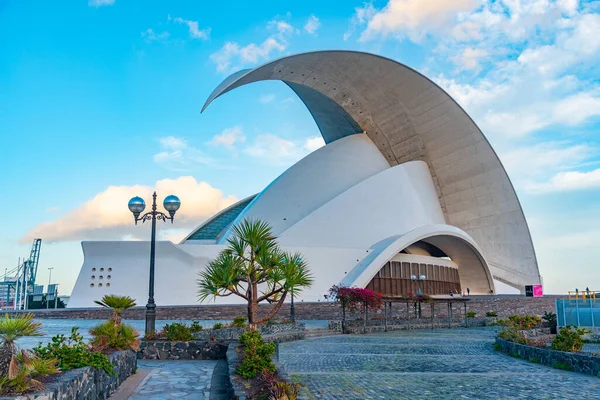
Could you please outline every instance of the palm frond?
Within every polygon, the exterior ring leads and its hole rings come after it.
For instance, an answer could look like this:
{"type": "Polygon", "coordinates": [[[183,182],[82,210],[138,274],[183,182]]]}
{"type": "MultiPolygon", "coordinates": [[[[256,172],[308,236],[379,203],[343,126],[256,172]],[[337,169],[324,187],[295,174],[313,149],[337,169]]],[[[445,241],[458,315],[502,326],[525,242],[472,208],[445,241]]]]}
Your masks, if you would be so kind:
{"type": "Polygon", "coordinates": [[[11,343],[20,337],[31,336],[42,336],[41,327],[42,323],[34,320],[34,315],[29,313],[24,315],[18,315],[11,318],[7,313],[4,319],[0,319],[0,339],[4,342],[11,343]]]}

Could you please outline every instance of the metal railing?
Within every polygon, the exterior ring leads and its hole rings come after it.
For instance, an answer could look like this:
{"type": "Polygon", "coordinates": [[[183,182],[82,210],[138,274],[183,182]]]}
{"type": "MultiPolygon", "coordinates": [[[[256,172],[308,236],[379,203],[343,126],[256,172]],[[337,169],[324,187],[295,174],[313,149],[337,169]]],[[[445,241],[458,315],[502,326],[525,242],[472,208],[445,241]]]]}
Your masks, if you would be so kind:
{"type": "Polygon", "coordinates": [[[582,291],[569,291],[568,294],[568,299],[570,300],[587,299],[596,300],[597,296],[599,296],[600,298],[600,291],[595,291],[586,290],[582,291]]]}

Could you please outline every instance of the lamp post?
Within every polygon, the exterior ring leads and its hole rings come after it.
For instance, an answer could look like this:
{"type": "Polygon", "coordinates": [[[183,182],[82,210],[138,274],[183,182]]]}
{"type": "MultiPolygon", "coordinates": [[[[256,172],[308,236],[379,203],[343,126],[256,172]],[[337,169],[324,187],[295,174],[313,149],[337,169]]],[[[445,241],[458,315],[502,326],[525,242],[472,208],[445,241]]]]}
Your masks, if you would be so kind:
{"type": "Polygon", "coordinates": [[[150,219],[152,223],[151,230],[150,264],[149,293],[148,302],[146,306],[146,315],[145,334],[150,336],[154,334],[155,330],[156,305],[154,299],[154,282],[155,260],[156,220],[161,220],[165,222],[169,220],[173,223],[175,213],[180,207],[181,203],[178,197],[171,195],[167,196],[164,200],[163,205],[168,212],[169,216],[157,210],[156,199],[156,192],[153,192],[153,199],[152,210],[140,216],[145,208],[145,203],[143,199],[137,196],[131,199],[128,204],[129,211],[133,212],[135,224],[139,221],[145,222],[150,219]]]}

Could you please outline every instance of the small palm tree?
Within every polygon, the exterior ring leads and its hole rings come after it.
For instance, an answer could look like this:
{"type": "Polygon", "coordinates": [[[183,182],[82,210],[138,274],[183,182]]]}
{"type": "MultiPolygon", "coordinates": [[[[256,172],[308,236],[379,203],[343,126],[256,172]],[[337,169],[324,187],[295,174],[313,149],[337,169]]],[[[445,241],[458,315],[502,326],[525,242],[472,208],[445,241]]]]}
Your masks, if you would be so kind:
{"type": "Polygon", "coordinates": [[[10,369],[15,369],[17,361],[17,351],[15,342],[18,338],[28,336],[42,336],[41,327],[42,323],[34,320],[33,314],[28,314],[11,317],[6,313],[4,320],[0,318],[0,376],[8,376],[10,369]]]}
{"type": "Polygon", "coordinates": [[[246,300],[248,304],[248,323],[250,328],[255,328],[257,324],[264,323],[273,317],[279,310],[290,292],[297,294],[303,289],[311,286],[313,279],[307,264],[300,253],[292,254],[281,250],[268,223],[258,220],[244,220],[233,228],[232,237],[228,239],[228,246],[200,272],[200,277],[198,281],[200,302],[212,297],[224,297],[233,294],[246,300]],[[258,304],[264,301],[275,305],[270,312],[260,320],[257,315],[258,304]]]}
{"type": "Polygon", "coordinates": [[[101,301],[95,301],[95,303],[103,307],[113,309],[113,316],[110,318],[114,325],[121,325],[121,315],[122,311],[136,306],[135,300],[128,296],[109,295],[105,295],[101,301]]]}

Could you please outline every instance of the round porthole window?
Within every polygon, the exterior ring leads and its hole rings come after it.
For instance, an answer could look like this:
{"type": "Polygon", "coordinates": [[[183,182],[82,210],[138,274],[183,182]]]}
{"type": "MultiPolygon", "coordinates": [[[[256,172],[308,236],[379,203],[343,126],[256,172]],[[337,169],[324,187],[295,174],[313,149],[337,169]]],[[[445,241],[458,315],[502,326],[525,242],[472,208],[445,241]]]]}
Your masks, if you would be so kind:
{"type": "Polygon", "coordinates": [[[101,283],[99,283],[98,286],[101,287],[104,285],[101,283]]]}
{"type": "Polygon", "coordinates": [[[92,274],[91,279],[95,279],[95,275],[93,275],[92,274]]]}
{"type": "Polygon", "coordinates": [[[101,273],[103,270],[104,272],[104,268],[100,268],[101,273]]]}
{"type": "Polygon", "coordinates": [[[110,283],[106,283],[106,287],[110,287],[110,283]]]}
{"type": "Polygon", "coordinates": [[[95,272],[96,270],[96,268],[92,268],[92,272],[95,272]]]}
{"type": "Polygon", "coordinates": [[[92,283],[91,282],[90,287],[94,287],[94,283],[92,283]]]}
{"type": "Polygon", "coordinates": [[[108,272],[111,272],[112,270],[112,268],[108,268],[108,272]]]}
{"type": "Polygon", "coordinates": [[[111,275],[109,275],[108,274],[107,279],[111,279],[111,275]]]}
{"type": "Polygon", "coordinates": [[[102,274],[100,277],[99,275],[99,279],[103,279],[103,278],[102,274]]]}

